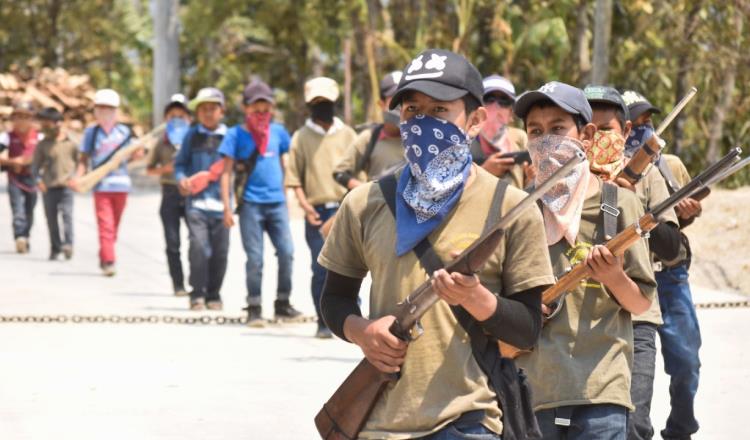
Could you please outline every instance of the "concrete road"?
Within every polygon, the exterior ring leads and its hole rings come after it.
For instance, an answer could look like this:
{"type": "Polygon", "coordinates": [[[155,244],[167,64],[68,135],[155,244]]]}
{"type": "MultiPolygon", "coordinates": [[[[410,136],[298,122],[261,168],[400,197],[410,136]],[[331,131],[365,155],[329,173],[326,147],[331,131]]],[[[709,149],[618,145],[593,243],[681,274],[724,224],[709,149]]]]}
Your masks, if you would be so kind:
{"type": "MultiPolygon", "coordinates": [[[[315,324],[275,325],[256,330],[240,326],[144,324],[7,324],[0,324],[0,439],[105,439],[301,439],[316,438],[312,419],[322,403],[361,358],[360,350],[339,340],[315,340],[315,324]]],[[[0,188],[0,315],[93,314],[199,316],[187,310],[187,298],[173,298],[165,261],[162,233],[158,215],[159,194],[150,192],[135,193],[128,200],[118,244],[118,276],[106,279],[99,274],[92,198],[80,195],[75,199],[76,253],[72,262],[48,262],[48,238],[41,202],[37,208],[30,255],[14,254],[7,195],[0,188]]],[[[703,334],[703,370],[696,412],[703,427],[695,439],[750,438],[750,426],[742,422],[750,389],[750,356],[743,349],[750,325],[750,309],[718,310],[699,310],[703,334]]],[[[244,300],[244,256],[236,227],[232,232],[229,268],[222,294],[225,302],[224,316],[240,316],[244,300]]],[[[304,241],[302,222],[295,220],[292,225],[296,247],[293,303],[308,314],[314,314],[309,292],[309,254],[304,241]]],[[[668,381],[659,362],[652,415],[658,433],[668,413],[668,381]]],[[[271,317],[275,275],[264,278],[264,313],[271,317]]],[[[736,299],[733,295],[696,289],[696,302],[736,299]]],[[[266,274],[274,274],[276,266],[270,243],[266,243],[266,274]]]]}

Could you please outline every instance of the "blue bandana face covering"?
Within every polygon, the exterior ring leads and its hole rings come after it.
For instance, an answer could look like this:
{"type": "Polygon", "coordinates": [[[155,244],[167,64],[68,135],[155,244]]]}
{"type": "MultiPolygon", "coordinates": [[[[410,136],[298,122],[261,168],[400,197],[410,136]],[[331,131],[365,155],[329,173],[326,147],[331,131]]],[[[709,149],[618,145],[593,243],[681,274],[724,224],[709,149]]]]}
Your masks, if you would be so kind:
{"type": "Polygon", "coordinates": [[[174,117],[167,121],[166,126],[166,130],[167,138],[172,145],[178,146],[182,143],[183,139],[189,128],[189,123],[185,119],[178,117],[174,117]]]}
{"type": "Polygon", "coordinates": [[[401,256],[413,249],[419,242],[436,228],[457,203],[462,193],[471,168],[470,140],[460,128],[450,122],[424,115],[418,115],[400,124],[400,128],[407,164],[398,181],[396,207],[396,230],[397,234],[396,255],[401,256]]]}
{"type": "Polygon", "coordinates": [[[627,157],[632,157],[635,152],[656,132],[653,126],[649,124],[643,124],[633,128],[626,142],[625,146],[624,155],[627,157]]]}

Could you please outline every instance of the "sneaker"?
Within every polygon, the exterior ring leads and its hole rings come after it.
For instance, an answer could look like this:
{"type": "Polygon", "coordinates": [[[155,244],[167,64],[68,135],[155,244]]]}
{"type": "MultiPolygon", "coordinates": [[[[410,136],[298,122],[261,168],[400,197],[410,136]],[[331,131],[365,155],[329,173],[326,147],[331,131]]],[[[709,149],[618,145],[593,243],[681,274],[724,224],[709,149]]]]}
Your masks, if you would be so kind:
{"type": "Polygon", "coordinates": [[[51,251],[49,258],[50,261],[57,261],[61,255],[60,252],[51,251]]]}
{"type": "Polygon", "coordinates": [[[66,260],[70,260],[72,258],[73,254],[73,249],[72,245],[68,244],[62,246],[62,252],[66,260]]]}
{"type": "Polygon", "coordinates": [[[24,237],[18,237],[15,241],[17,253],[22,254],[28,253],[29,249],[28,239],[24,237]]]}
{"type": "Polygon", "coordinates": [[[109,277],[113,277],[116,273],[115,267],[113,263],[104,263],[101,265],[102,271],[104,276],[109,277]]]}
{"type": "Polygon", "coordinates": [[[184,287],[178,287],[174,289],[174,296],[179,297],[183,297],[188,296],[188,293],[184,287]]]}
{"type": "Polygon", "coordinates": [[[247,324],[249,327],[260,328],[265,326],[265,322],[262,317],[262,310],[261,306],[248,306],[246,309],[248,314],[247,319],[247,324]]]}
{"type": "Polygon", "coordinates": [[[206,307],[208,310],[215,311],[220,311],[223,309],[223,305],[221,301],[209,301],[206,303],[206,307]]]}
{"type": "Polygon", "coordinates": [[[206,309],[205,299],[201,298],[197,298],[195,299],[191,299],[190,302],[190,310],[193,311],[202,311],[206,309]]]}
{"type": "Polygon", "coordinates": [[[296,309],[290,304],[288,300],[277,300],[274,302],[275,318],[277,319],[284,320],[288,320],[298,318],[303,314],[296,309]]]}
{"type": "Polygon", "coordinates": [[[315,335],[316,338],[323,339],[329,339],[333,338],[333,335],[331,331],[328,327],[324,326],[319,326],[317,331],[315,335]]]}

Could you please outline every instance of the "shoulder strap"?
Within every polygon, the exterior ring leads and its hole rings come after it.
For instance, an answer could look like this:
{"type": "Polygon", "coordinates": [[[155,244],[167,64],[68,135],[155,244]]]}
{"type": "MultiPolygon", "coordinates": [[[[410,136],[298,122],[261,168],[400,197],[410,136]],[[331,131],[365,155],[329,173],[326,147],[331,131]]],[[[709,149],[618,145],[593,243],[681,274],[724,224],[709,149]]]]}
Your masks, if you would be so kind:
{"type": "Polygon", "coordinates": [[[664,178],[667,184],[670,195],[680,189],[680,186],[677,182],[663,155],[660,155],[657,160],[656,165],[658,169],[664,178]]]}
{"type": "Polygon", "coordinates": [[[356,165],[355,173],[365,169],[368,166],[369,162],[384,126],[384,124],[377,124],[373,129],[370,138],[363,155],[359,162],[356,165]]]}
{"type": "Polygon", "coordinates": [[[604,239],[609,240],[617,234],[617,219],[620,215],[620,211],[618,208],[618,189],[616,185],[608,182],[603,182],[601,193],[601,205],[600,207],[604,232],[604,239]]]}
{"type": "MultiPolygon", "coordinates": [[[[98,165],[94,166],[93,169],[99,168],[113,158],[114,156],[123,146],[129,142],[133,135],[132,131],[128,126],[128,133],[124,140],[114,149],[109,153],[105,159],[101,161],[98,165]]],[[[93,139],[95,139],[96,131],[94,133],[93,139]]],[[[97,124],[97,130],[99,127],[97,124]]],[[[93,147],[92,149],[91,151],[93,151],[93,147]]]]}

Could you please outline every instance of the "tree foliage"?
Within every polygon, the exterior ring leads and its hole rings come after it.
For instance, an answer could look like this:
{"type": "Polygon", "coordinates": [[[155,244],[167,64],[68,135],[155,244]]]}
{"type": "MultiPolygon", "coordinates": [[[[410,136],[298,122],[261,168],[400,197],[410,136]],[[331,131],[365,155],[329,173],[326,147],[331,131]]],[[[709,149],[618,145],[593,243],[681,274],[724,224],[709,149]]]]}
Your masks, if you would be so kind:
{"type": "MultiPolygon", "coordinates": [[[[343,83],[345,68],[343,50],[345,41],[351,41],[352,105],[354,123],[376,117],[377,76],[389,71],[402,69],[411,56],[428,46],[458,50],[474,62],[483,74],[500,73],[512,79],[520,92],[554,79],[582,86],[589,82],[594,23],[594,2],[582,0],[526,0],[518,1],[480,0],[182,0],[181,5],[181,67],[185,92],[192,96],[201,87],[214,84],[225,92],[233,110],[229,119],[235,118],[242,86],[253,76],[260,76],[279,91],[279,106],[291,130],[301,123],[305,114],[302,92],[304,81],[313,75],[328,75],[343,83]]],[[[694,172],[731,146],[744,143],[750,132],[750,57],[747,48],[750,0],[736,2],[623,0],[614,1],[610,55],[609,83],[619,88],[637,89],[666,112],[694,84],[700,93],[664,137],[694,172]]],[[[149,118],[152,45],[149,1],[140,0],[10,0],[0,5],[0,69],[58,66],[91,75],[97,86],[112,86],[122,92],[135,115],[145,122],[149,118]]],[[[736,184],[750,180],[747,170],[732,183],[736,184]]]]}

